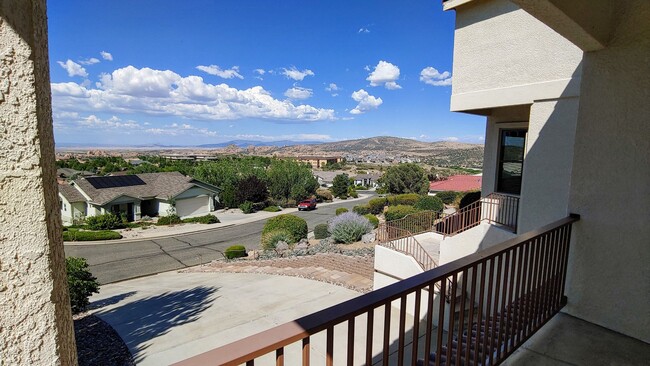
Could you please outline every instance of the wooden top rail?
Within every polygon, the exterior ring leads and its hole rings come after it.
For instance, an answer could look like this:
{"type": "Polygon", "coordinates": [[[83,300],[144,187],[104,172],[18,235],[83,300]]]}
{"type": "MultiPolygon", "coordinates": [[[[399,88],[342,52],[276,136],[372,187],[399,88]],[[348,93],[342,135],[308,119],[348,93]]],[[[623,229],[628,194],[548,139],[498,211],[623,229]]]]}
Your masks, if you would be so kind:
{"type": "Polygon", "coordinates": [[[204,365],[238,365],[271,352],[302,339],[377,308],[416,291],[433,285],[480,263],[484,263],[496,257],[513,248],[524,244],[551,231],[573,223],[579,220],[579,215],[571,214],[570,216],[526,233],[482,251],[440,266],[428,271],[341,303],[262,332],[206,352],[175,364],[183,366],[204,365]]]}

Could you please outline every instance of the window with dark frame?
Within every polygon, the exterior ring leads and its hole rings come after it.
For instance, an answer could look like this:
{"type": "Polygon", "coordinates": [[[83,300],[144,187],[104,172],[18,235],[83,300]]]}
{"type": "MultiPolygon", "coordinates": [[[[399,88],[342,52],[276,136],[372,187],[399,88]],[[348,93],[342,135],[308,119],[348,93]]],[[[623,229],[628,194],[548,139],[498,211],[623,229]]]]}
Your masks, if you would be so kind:
{"type": "Polygon", "coordinates": [[[497,182],[497,192],[520,195],[521,191],[525,144],[527,129],[503,129],[500,133],[500,141],[497,182]]]}

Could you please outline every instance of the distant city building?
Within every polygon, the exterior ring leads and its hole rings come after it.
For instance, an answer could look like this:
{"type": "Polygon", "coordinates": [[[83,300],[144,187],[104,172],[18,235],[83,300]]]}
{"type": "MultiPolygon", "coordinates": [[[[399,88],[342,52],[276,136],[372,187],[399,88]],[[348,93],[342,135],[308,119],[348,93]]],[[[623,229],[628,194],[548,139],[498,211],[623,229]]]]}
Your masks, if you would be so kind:
{"type": "Polygon", "coordinates": [[[307,163],[311,165],[313,169],[318,169],[323,167],[328,164],[333,164],[341,162],[343,160],[341,157],[325,156],[299,156],[295,157],[286,157],[289,158],[294,159],[301,162],[307,163]]]}

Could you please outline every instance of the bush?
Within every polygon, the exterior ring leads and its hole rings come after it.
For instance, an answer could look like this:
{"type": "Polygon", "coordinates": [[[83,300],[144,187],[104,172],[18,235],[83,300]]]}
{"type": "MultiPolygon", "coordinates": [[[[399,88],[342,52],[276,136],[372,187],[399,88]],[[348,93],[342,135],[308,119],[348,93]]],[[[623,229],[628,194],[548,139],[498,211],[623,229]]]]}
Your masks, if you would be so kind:
{"type": "Polygon", "coordinates": [[[63,241],[87,241],[106,240],[110,240],[121,239],[122,235],[117,232],[108,230],[94,231],[82,231],[73,229],[69,229],[63,232],[63,241]]]}
{"type": "Polygon", "coordinates": [[[235,195],[237,202],[241,203],[245,203],[246,201],[255,202],[261,202],[265,201],[268,197],[268,188],[266,182],[254,175],[252,175],[238,181],[237,188],[235,195]]]}
{"type": "Polygon", "coordinates": [[[263,211],[270,212],[278,212],[282,210],[279,206],[275,206],[275,205],[273,206],[269,206],[263,209],[263,211]]]}
{"type": "Polygon", "coordinates": [[[391,221],[404,218],[406,216],[417,212],[417,209],[415,207],[406,205],[398,205],[396,206],[390,206],[385,213],[386,221],[391,221]]]}
{"type": "Polygon", "coordinates": [[[439,198],[444,204],[451,205],[459,194],[459,192],[453,191],[444,191],[442,192],[437,192],[435,196],[439,198]]]}
{"type": "Polygon", "coordinates": [[[209,224],[220,223],[220,220],[215,216],[209,214],[203,216],[188,218],[182,220],[183,223],[194,223],[209,224]]]}
{"type": "Polygon", "coordinates": [[[363,216],[364,215],[371,213],[370,208],[368,205],[358,205],[353,207],[353,212],[363,216]]]}
{"type": "Polygon", "coordinates": [[[261,245],[264,250],[270,250],[275,249],[278,242],[283,241],[289,244],[295,243],[291,234],[289,230],[283,229],[275,229],[277,230],[270,231],[262,234],[261,245]]]}
{"type": "Polygon", "coordinates": [[[236,258],[245,257],[248,255],[246,250],[244,246],[242,245],[234,245],[229,247],[225,250],[224,254],[227,259],[232,259],[236,258]]]}
{"type": "Polygon", "coordinates": [[[390,196],[387,198],[389,206],[406,205],[414,206],[419,200],[422,196],[418,194],[412,193],[407,194],[402,194],[390,196]]]}
{"type": "Polygon", "coordinates": [[[383,212],[384,208],[387,204],[387,200],[384,198],[373,198],[368,202],[368,206],[370,209],[370,213],[377,215],[383,212]]]}
{"type": "Polygon", "coordinates": [[[85,311],[89,303],[88,298],[94,293],[99,293],[99,284],[94,276],[87,270],[88,266],[86,259],[74,257],[68,257],[66,260],[66,270],[69,294],[73,314],[76,314],[85,311]]]}
{"type": "Polygon", "coordinates": [[[331,188],[332,194],[336,197],[342,198],[348,195],[350,182],[347,174],[343,173],[335,176],[332,182],[333,184],[331,188]]]}
{"type": "Polygon", "coordinates": [[[239,208],[241,209],[244,214],[250,214],[254,212],[254,210],[253,203],[249,201],[246,201],[240,205],[239,208]]]}
{"type": "Polygon", "coordinates": [[[307,238],[308,229],[306,221],[300,217],[288,214],[283,214],[269,219],[264,226],[262,233],[263,235],[278,230],[284,230],[288,231],[290,239],[289,239],[288,243],[295,243],[304,238],[307,238]]]}
{"type": "Polygon", "coordinates": [[[317,239],[324,239],[330,236],[330,234],[328,230],[328,225],[326,224],[319,224],[314,227],[314,238],[317,239]]]}
{"type": "Polygon", "coordinates": [[[355,213],[347,212],[336,217],[331,220],[328,227],[332,237],[335,242],[348,244],[354,242],[359,241],[363,235],[368,233],[374,228],[367,218],[361,216],[355,213]]]}
{"type": "Polygon", "coordinates": [[[319,188],[316,192],[317,199],[319,199],[323,201],[331,201],[333,200],[333,196],[331,191],[329,189],[319,188]]]}
{"type": "Polygon", "coordinates": [[[335,212],[336,216],[338,216],[349,211],[348,209],[344,207],[339,207],[341,208],[337,208],[335,212]]]}
{"type": "Polygon", "coordinates": [[[379,224],[379,219],[374,215],[369,213],[362,216],[366,218],[367,218],[374,228],[377,228],[379,224]]]}
{"type": "Polygon", "coordinates": [[[348,190],[348,196],[353,198],[357,198],[359,197],[357,191],[352,187],[351,186],[348,190]]]}
{"type": "Polygon", "coordinates": [[[182,221],[178,215],[172,214],[173,215],[163,216],[159,217],[157,222],[156,225],[169,225],[178,224],[182,222],[182,221]]]}
{"type": "Polygon", "coordinates": [[[414,207],[419,210],[425,211],[429,211],[442,212],[444,208],[444,205],[441,199],[435,196],[421,196],[419,201],[416,203],[414,207]]]}
{"type": "Polygon", "coordinates": [[[481,191],[473,191],[471,192],[467,192],[461,197],[459,205],[459,209],[462,209],[477,201],[481,199],[481,191]]]}
{"type": "Polygon", "coordinates": [[[123,223],[119,217],[112,213],[102,214],[103,215],[90,216],[86,217],[85,222],[87,228],[91,230],[109,230],[121,228],[123,227],[123,223]]]}

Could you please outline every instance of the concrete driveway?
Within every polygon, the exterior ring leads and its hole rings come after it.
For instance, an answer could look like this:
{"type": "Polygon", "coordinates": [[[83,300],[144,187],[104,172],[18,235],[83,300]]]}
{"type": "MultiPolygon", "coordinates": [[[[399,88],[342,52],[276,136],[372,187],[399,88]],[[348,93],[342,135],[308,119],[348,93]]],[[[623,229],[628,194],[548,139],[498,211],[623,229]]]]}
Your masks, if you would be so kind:
{"type": "Polygon", "coordinates": [[[360,295],[354,291],[330,284],[300,278],[257,274],[205,273],[185,273],[168,272],[155,275],[102,286],[101,293],[91,298],[94,313],[113,327],[126,343],[139,365],[166,365],[212,349],[360,295]]]}

